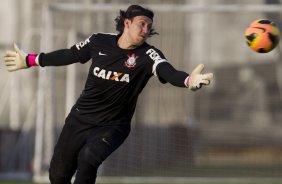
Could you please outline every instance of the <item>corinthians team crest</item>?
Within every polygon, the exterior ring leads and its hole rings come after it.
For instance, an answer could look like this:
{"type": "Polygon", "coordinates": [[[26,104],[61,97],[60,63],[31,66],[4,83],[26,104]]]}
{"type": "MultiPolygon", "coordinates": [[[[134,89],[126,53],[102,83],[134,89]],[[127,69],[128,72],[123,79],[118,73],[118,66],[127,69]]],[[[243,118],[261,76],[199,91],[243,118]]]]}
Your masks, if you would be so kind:
{"type": "Polygon", "coordinates": [[[126,55],[128,56],[128,58],[125,62],[125,66],[129,68],[131,68],[135,67],[136,63],[136,59],[139,57],[137,56],[133,53],[134,54],[130,54],[126,55]]]}

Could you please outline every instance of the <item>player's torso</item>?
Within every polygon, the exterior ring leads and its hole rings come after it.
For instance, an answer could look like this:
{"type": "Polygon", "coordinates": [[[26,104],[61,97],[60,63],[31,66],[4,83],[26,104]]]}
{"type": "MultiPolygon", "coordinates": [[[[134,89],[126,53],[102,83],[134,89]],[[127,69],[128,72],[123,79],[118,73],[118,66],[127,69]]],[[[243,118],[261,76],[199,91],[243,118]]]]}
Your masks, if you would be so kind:
{"type": "Polygon", "coordinates": [[[97,37],[93,40],[93,44],[90,42],[89,52],[91,56],[92,62],[84,89],[74,108],[75,109],[75,113],[89,121],[102,122],[104,123],[114,121],[125,121],[129,122],[134,112],[138,96],[152,75],[152,68],[153,62],[149,58],[145,51],[151,47],[147,45],[133,50],[124,50],[119,48],[116,44],[116,36],[110,35],[101,35],[101,37],[97,37]]]}
{"type": "Polygon", "coordinates": [[[145,43],[141,46],[132,50],[126,50],[122,49],[117,46],[117,35],[95,34],[86,40],[75,45],[76,53],[83,59],[82,63],[91,57],[92,60],[84,90],[72,110],[81,119],[86,122],[90,122],[96,124],[110,124],[124,122],[130,122],[137,102],[138,96],[148,81],[155,71],[157,64],[161,62],[166,61],[162,53],[155,48],[145,43]]]}
{"type": "Polygon", "coordinates": [[[91,45],[91,52],[92,64],[90,68],[87,82],[86,91],[88,87],[96,87],[96,90],[102,90],[109,88],[113,90],[117,87],[117,90],[124,87],[138,87],[138,83],[142,83],[144,79],[148,78],[152,75],[151,71],[152,67],[152,63],[148,58],[146,51],[149,47],[144,46],[137,49],[132,50],[128,50],[120,49],[116,44],[116,36],[109,35],[108,37],[104,35],[100,38],[95,40],[95,44],[91,45]]]}

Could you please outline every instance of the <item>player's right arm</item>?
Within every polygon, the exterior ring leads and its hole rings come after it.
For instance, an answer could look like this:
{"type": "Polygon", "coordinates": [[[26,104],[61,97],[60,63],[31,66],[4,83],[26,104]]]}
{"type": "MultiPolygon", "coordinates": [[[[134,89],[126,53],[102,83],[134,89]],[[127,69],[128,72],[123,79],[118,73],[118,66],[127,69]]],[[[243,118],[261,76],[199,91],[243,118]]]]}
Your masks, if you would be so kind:
{"type": "Polygon", "coordinates": [[[29,54],[25,53],[22,49],[21,51],[15,43],[14,46],[14,51],[7,51],[5,56],[4,57],[5,64],[9,72],[16,71],[16,70],[25,69],[34,66],[62,66],[72,64],[78,62],[84,63],[88,61],[91,57],[90,52],[90,43],[91,37],[79,43],[78,43],[70,48],[71,49],[62,49],[58,50],[48,53],[33,54],[29,53],[29,54]]]}

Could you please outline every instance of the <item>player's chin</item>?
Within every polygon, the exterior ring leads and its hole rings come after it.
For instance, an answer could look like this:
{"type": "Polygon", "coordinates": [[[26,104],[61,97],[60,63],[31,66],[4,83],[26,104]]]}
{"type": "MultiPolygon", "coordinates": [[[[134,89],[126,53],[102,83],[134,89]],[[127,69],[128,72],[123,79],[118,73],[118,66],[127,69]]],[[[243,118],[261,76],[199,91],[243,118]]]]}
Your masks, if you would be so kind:
{"type": "Polygon", "coordinates": [[[139,37],[136,41],[136,45],[140,45],[139,46],[143,44],[146,40],[148,38],[143,37],[139,37]]]}

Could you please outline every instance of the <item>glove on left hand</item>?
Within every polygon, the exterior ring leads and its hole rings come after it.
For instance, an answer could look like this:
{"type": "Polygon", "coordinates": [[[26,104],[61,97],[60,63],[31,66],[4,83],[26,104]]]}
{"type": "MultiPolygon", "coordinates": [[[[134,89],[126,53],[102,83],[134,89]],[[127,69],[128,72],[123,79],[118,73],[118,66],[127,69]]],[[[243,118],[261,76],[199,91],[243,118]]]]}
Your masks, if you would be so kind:
{"type": "Polygon", "coordinates": [[[204,85],[208,85],[210,84],[210,80],[213,79],[213,73],[208,73],[202,74],[201,72],[203,71],[204,67],[204,65],[203,64],[199,64],[192,72],[189,77],[186,86],[191,90],[195,91],[201,88],[203,84],[204,85]]]}

